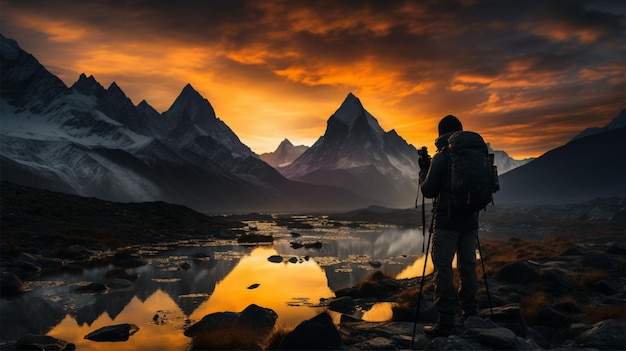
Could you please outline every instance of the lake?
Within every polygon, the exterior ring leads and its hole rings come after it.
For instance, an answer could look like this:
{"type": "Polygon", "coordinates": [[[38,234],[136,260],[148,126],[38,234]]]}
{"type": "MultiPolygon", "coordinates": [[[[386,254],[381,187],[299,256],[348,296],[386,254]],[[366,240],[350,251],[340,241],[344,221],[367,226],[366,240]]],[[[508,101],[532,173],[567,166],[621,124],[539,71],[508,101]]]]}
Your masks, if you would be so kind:
{"type": "MultiPolygon", "coordinates": [[[[226,311],[239,312],[252,303],[278,312],[277,327],[292,327],[326,309],[320,306],[321,299],[334,298],[334,291],[354,285],[378,270],[398,279],[421,276],[423,267],[423,242],[421,229],[398,228],[394,226],[362,225],[356,227],[329,221],[325,217],[299,216],[295,220],[312,225],[311,229],[295,229],[266,222],[247,221],[249,232],[274,235],[273,244],[241,245],[234,240],[180,241],[138,248],[147,265],[126,270],[138,275],[132,286],[112,288],[105,294],[81,294],[74,291],[77,287],[93,282],[105,282],[105,273],[115,268],[112,264],[66,269],[42,276],[27,282],[30,291],[17,298],[0,300],[0,309],[2,340],[11,340],[25,333],[45,334],[76,344],[77,349],[104,350],[113,348],[111,342],[96,342],[83,339],[88,333],[105,326],[131,322],[141,329],[127,341],[114,343],[115,350],[185,350],[191,339],[183,336],[183,330],[209,313],[226,311]],[[294,248],[292,242],[305,243],[320,242],[322,247],[294,248]]],[[[356,311],[365,321],[384,321],[391,317],[390,303],[381,303],[366,311],[356,311]]],[[[340,314],[332,314],[338,323],[340,314]]]]}

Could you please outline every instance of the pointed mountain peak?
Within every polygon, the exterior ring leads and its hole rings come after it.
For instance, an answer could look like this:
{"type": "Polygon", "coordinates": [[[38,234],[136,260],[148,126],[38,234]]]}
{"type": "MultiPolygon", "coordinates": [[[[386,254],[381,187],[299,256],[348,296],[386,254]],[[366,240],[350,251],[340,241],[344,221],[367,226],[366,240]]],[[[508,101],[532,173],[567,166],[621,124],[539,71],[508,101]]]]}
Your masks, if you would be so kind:
{"type": "Polygon", "coordinates": [[[329,118],[327,130],[331,129],[331,126],[338,122],[347,126],[350,131],[354,129],[356,124],[361,127],[356,128],[362,131],[366,129],[370,130],[381,139],[384,132],[375,117],[372,116],[364,107],[359,99],[354,94],[349,93],[337,111],[329,118]]]}
{"type": "Polygon", "coordinates": [[[180,96],[197,96],[201,97],[200,93],[196,90],[193,87],[190,83],[187,83],[181,92],[180,96]]]}
{"type": "Polygon", "coordinates": [[[286,138],[280,143],[279,147],[285,145],[283,146],[288,146],[293,147],[293,144],[286,138]]]}
{"type": "Polygon", "coordinates": [[[112,82],[110,86],[107,88],[107,92],[112,95],[114,95],[126,97],[125,93],[122,90],[116,83],[117,82],[112,82]]]}
{"type": "Polygon", "coordinates": [[[78,80],[73,84],[71,88],[75,89],[77,91],[86,95],[99,95],[105,92],[104,87],[95,79],[93,75],[88,76],[87,77],[85,73],[81,73],[78,80]]]}

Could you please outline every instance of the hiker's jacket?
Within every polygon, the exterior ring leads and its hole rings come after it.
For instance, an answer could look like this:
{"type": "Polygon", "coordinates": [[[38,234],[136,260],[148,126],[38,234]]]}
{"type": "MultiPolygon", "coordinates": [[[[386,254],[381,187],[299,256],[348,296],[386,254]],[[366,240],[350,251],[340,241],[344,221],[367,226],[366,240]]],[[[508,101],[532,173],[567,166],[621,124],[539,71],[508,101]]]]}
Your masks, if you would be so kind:
{"type": "Polygon", "coordinates": [[[427,198],[435,198],[433,210],[434,214],[434,228],[455,231],[466,231],[478,229],[478,214],[474,213],[466,214],[460,213],[453,208],[450,203],[451,192],[450,175],[450,164],[449,157],[444,149],[448,144],[448,138],[454,133],[449,133],[441,136],[435,140],[437,150],[432,159],[430,167],[426,176],[422,183],[421,188],[423,195],[427,198]]]}

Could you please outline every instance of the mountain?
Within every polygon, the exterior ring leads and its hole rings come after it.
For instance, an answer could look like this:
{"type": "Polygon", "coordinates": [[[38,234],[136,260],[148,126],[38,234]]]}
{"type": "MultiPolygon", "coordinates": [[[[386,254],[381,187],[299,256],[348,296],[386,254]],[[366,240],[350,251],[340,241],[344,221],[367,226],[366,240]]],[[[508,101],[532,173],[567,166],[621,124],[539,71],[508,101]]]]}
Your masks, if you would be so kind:
{"type": "Polygon", "coordinates": [[[16,42],[1,36],[1,63],[2,67],[0,104],[1,120],[0,156],[1,178],[14,183],[84,196],[124,202],[165,201],[185,205],[204,212],[283,211],[350,209],[372,204],[344,189],[303,183],[289,180],[253,153],[224,122],[217,118],[211,104],[190,85],[185,86],[170,108],[161,115],[144,100],[136,107],[115,82],[105,89],[93,76],[83,75],[69,88],[59,79],[47,70],[31,55],[23,51],[16,42]]]}
{"type": "Polygon", "coordinates": [[[588,136],[612,130],[626,127],[626,109],[622,109],[622,110],[615,119],[614,119],[605,126],[601,128],[597,127],[588,128],[573,138],[572,140],[580,139],[588,136]]]}
{"type": "Polygon", "coordinates": [[[315,184],[323,184],[346,188],[365,198],[380,199],[388,206],[407,207],[413,205],[417,191],[417,150],[403,139],[393,130],[386,132],[381,128],[377,120],[363,106],[358,98],[350,92],[337,111],[328,119],[325,134],[317,140],[315,144],[289,165],[278,170],[288,178],[315,184]]]}
{"type": "Polygon", "coordinates": [[[279,168],[287,166],[291,163],[307,150],[310,148],[308,146],[302,145],[294,146],[288,139],[284,139],[277,148],[274,152],[264,153],[259,155],[261,159],[267,163],[275,168],[279,168]]]}
{"type": "MultiPolygon", "coordinates": [[[[594,199],[599,197],[626,196],[626,138],[626,127],[616,127],[576,138],[562,146],[546,153],[532,162],[515,169],[505,174],[500,177],[501,191],[495,194],[495,202],[554,203],[568,203],[579,202],[594,199]]],[[[614,121],[623,121],[625,111],[622,111],[614,121]]]]}
{"type": "Polygon", "coordinates": [[[489,152],[494,154],[494,163],[497,167],[499,176],[507,172],[523,165],[534,160],[534,158],[530,158],[519,160],[514,159],[508,155],[505,151],[495,150],[492,149],[489,143],[487,143],[488,148],[489,152]]]}

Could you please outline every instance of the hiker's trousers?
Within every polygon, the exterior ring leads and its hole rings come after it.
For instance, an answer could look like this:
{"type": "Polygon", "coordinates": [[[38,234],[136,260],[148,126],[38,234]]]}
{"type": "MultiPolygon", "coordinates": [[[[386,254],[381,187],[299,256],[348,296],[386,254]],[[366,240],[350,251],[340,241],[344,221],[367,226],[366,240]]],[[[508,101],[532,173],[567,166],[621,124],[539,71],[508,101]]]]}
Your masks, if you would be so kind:
{"type": "Polygon", "coordinates": [[[477,234],[476,230],[460,232],[435,229],[433,236],[432,258],[435,270],[434,276],[435,284],[435,304],[439,314],[440,322],[445,324],[454,323],[454,317],[460,302],[461,308],[464,315],[469,315],[477,313],[477,305],[476,296],[478,285],[476,266],[476,256],[477,234]],[[453,270],[452,266],[455,252],[457,256],[457,267],[461,281],[459,285],[458,294],[455,288],[453,270]]]}

